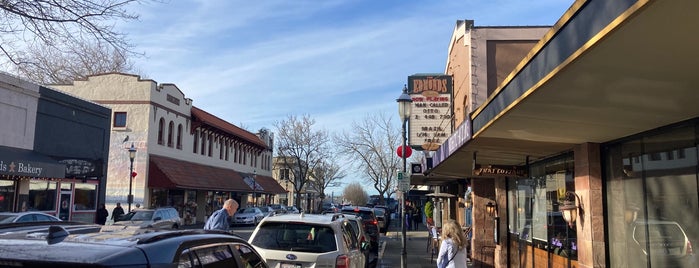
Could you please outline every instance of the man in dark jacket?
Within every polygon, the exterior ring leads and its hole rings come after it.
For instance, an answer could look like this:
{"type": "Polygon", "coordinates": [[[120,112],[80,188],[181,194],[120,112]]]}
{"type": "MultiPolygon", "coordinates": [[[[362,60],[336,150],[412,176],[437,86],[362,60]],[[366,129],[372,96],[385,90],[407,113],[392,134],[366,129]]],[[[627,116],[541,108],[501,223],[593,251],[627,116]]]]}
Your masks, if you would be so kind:
{"type": "Polygon", "coordinates": [[[100,204],[100,206],[96,212],[95,223],[101,225],[105,225],[109,213],[106,208],[104,204],[100,204]]]}
{"type": "Polygon", "coordinates": [[[116,203],[116,207],[113,209],[111,219],[115,222],[119,221],[121,216],[124,215],[124,211],[120,204],[121,203],[116,203]]]}

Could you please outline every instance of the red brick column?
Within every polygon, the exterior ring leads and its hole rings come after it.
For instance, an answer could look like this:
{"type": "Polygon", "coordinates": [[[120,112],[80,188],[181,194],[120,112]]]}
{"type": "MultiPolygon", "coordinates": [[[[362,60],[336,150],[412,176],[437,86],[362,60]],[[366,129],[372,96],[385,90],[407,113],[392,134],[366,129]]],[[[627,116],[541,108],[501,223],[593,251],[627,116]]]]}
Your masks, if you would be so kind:
{"type": "Polygon", "coordinates": [[[486,213],[486,204],[489,202],[495,202],[495,186],[494,179],[490,178],[480,178],[472,180],[473,208],[472,242],[471,253],[474,267],[494,267],[494,250],[495,246],[494,239],[494,219],[486,213]]]}
{"type": "Polygon", "coordinates": [[[580,268],[605,267],[605,250],[606,244],[604,240],[604,222],[602,196],[603,196],[602,185],[602,173],[601,164],[600,145],[595,143],[586,143],[575,146],[574,150],[575,172],[575,192],[580,198],[583,213],[576,222],[577,232],[578,263],[580,268]]]}

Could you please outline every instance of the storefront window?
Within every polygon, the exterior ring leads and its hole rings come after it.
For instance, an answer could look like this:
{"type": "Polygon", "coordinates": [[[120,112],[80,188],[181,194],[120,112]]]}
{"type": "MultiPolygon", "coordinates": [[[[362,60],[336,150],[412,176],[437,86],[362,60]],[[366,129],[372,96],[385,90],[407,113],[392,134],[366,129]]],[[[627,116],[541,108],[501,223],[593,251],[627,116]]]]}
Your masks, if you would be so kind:
{"type": "Polygon", "coordinates": [[[15,182],[10,180],[0,180],[0,212],[9,212],[13,211],[12,207],[14,202],[15,182]]]}
{"type": "Polygon", "coordinates": [[[695,228],[699,216],[699,199],[697,177],[697,133],[693,124],[685,127],[678,127],[653,135],[648,135],[616,144],[610,144],[604,147],[607,205],[608,213],[607,222],[610,245],[610,263],[612,267],[696,267],[696,263],[692,263],[693,245],[699,245],[699,228],[695,228]]]}
{"type": "Polygon", "coordinates": [[[197,207],[198,207],[196,199],[197,199],[197,191],[191,190],[187,190],[185,193],[187,202],[186,200],[185,204],[184,211],[183,211],[185,224],[192,224],[196,222],[197,207]]]}
{"type": "Polygon", "coordinates": [[[532,236],[531,237],[532,221],[532,210],[533,184],[531,179],[525,178],[527,179],[512,179],[513,183],[510,183],[510,188],[508,192],[510,203],[513,204],[512,209],[508,210],[511,229],[516,236],[522,241],[527,241],[531,242],[532,236]]]}
{"type": "Polygon", "coordinates": [[[151,199],[150,206],[153,208],[161,207],[163,206],[167,206],[168,204],[167,200],[168,201],[167,197],[168,191],[165,189],[152,189],[151,194],[151,199]]]}
{"type": "Polygon", "coordinates": [[[93,211],[96,210],[97,185],[93,184],[80,183],[76,183],[75,185],[74,206],[75,210],[89,210],[93,211]]]}
{"type": "Polygon", "coordinates": [[[39,181],[31,181],[29,185],[28,201],[28,205],[27,209],[31,211],[56,211],[57,187],[57,182],[39,181]]]}
{"type": "Polygon", "coordinates": [[[560,255],[573,260],[577,259],[576,231],[574,225],[569,227],[563,219],[559,208],[562,204],[568,191],[575,192],[573,171],[574,163],[572,152],[558,157],[532,164],[529,169],[530,178],[513,178],[508,181],[508,201],[511,205],[508,211],[508,216],[510,231],[521,241],[530,243],[537,248],[547,249],[550,254],[560,255]]]}

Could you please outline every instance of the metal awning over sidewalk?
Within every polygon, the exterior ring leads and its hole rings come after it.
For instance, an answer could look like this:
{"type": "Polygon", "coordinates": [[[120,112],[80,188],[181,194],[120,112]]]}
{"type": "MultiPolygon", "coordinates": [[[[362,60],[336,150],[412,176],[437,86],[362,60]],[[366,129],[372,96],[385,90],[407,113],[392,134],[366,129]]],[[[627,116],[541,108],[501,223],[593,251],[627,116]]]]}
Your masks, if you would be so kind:
{"type": "MultiPolygon", "coordinates": [[[[699,116],[699,97],[697,93],[699,61],[699,34],[699,17],[695,14],[699,7],[699,2],[686,0],[666,1],[621,0],[617,1],[577,1],[542,39],[505,81],[471,117],[472,123],[471,136],[427,172],[427,177],[442,178],[453,181],[452,176],[471,176],[475,165],[521,165],[570,150],[576,145],[589,142],[603,143],[699,116]]],[[[439,150],[450,150],[442,145],[439,150]]]]}

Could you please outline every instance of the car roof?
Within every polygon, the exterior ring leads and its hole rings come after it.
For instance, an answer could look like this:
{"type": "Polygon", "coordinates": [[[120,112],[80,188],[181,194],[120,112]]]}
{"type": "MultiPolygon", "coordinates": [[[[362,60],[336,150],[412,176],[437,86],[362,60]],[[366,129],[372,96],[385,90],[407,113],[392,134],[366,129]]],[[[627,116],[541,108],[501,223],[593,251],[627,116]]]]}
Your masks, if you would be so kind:
{"type": "Polygon", "coordinates": [[[0,215],[20,215],[35,214],[39,214],[53,216],[53,215],[47,213],[36,211],[29,211],[25,212],[0,212],[0,215]]]}
{"type": "Polygon", "coordinates": [[[215,239],[248,244],[244,239],[226,232],[197,229],[172,231],[135,229],[119,231],[95,232],[80,234],[70,234],[65,236],[60,233],[62,226],[55,225],[42,231],[32,231],[20,236],[15,233],[11,235],[4,234],[0,235],[0,242],[3,246],[0,250],[0,262],[7,261],[30,262],[34,266],[37,262],[44,265],[53,263],[62,264],[107,264],[116,266],[121,265],[142,265],[146,263],[158,263],[151,254],[162,256],[156,259],[172,261],[180,245],[200,241],[209,241],[215,239]],[[148,257],[144,256],[148,248],[152,249],[148,257]],[[174,249],[170,251],[161,250],[164,248],[174,249]],[[56,239],[49,239],[56,236],[56,239]]]}
{"type": "Polygon", "coordinates": [[[263,222],[297,222],[301,223],[324,224],[330,224],[338,218],[337,214],[310,214],[301,213],[297,214],[279,214],[266,217],[263,220],[263,222]]]}
{"type": "Polygon", "coordinates": [[[363,206],[346,206],[341,209],[344,211],[353,211],[357,210],[364,211],[369,211],[373,212],[373,208],[371,208],[363,206]]]}

